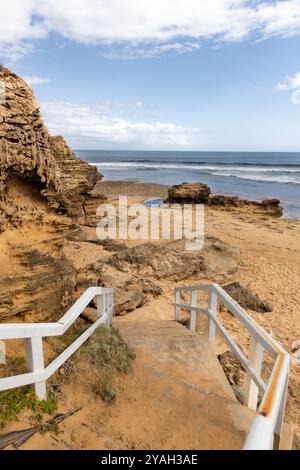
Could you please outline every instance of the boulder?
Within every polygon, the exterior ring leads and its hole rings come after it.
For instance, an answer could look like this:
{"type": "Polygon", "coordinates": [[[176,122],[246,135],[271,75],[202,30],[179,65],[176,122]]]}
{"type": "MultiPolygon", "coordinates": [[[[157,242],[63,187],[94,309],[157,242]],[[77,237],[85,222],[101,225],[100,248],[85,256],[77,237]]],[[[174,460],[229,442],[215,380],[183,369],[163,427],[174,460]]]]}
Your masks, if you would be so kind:
{"type": "Polygon", "coordinates": [[[234,299],[234,300],[238,302],[241,307],[262,313],[271,312],[273,308],[265,301],[260,299],[259,296],[248,288],[243,286],[238,282],[234,282],[221,287],[234,299]]]}
{"type": "Polygon", "coordinates": [[[198,183],[188,183],[184,182],[183,184],[177,185],[172,186],[168,191],[168,197],[166,201],[168,203],[176,203],[183,204],[185,203],[190,204],[194,203],[196,204],[203,203],[207,202],[211,192],[210,188],[206,184],[198,183]]]}
{"type": "Polygon", "coordinates": [[[144,305],[147,301],[147,296],[141,291],[143,290],[135,286],[129,287],[131,286],[122,287],[116,287],[114,290],[114,314],[117,316],[122,316],[127,314],[144,305]]]}

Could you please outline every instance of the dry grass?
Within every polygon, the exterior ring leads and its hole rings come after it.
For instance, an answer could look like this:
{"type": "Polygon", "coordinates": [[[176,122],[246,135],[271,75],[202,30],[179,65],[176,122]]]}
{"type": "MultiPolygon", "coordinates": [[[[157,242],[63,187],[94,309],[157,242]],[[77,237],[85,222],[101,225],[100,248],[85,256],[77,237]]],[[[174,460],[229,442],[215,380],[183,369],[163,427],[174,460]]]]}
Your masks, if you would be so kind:
{"type": "Polygon", "coordinates": [[[115,378],[118,373],[123,373],[127,374],[131,369],[135,354],[133,350],[125,343],[118,331],[111,327],[103,326],[98,329],[85,345],[83,352],[85,357],[98,371],[96,383],[94,385],[94,392],[98,395],[106,402],[110,402],[116,399],[118,392],[115,385],[115,378]]]}

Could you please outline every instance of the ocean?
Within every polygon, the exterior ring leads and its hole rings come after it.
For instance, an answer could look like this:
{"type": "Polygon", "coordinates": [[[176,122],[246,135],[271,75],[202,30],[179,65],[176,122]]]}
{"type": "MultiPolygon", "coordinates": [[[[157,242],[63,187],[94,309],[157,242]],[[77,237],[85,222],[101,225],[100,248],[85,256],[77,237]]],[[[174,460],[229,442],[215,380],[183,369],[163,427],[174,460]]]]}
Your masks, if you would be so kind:
{"type": "Polygon", "coordinates": [[[158,151],[115,151],[93,150],[76,150],[76,154],[81,158],[97,166],[98,170],[104,175],[105,180],[126,180],[150,182],[173,185],[183,182],[202,182],[208,184],[214,193],[230,195],[237,195],[244,198],[258,200],[269,198],[279,198],[284,206],[284,215],[289,218],[295,218],[300,219],[300,153],[227,152],[202,152],[158,151]]]}

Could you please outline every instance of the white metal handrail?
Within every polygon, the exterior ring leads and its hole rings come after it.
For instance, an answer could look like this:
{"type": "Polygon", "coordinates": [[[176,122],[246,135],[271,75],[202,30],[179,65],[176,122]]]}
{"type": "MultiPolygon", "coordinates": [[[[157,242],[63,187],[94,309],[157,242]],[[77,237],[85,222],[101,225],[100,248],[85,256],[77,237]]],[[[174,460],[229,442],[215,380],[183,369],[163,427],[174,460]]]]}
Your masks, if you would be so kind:
{"type": "Polygon", "coordinates": [[[245,405],[257,411],[257,415],[254,420],[244,446],[245,450],[270,450],[274,448],[274,434],[280,438],[283,423],[288,387],[290,360],[290,355],[247,314],[245,310],[235,301],[217,284],[190,286],[179,287],[175,289],[175,320],[180,322],[181,310],[186,309],[190,315],[190,329],[196,332],[196,319],[197,313],[207,314],[209,321],[209,329],[208,334],[209,340],[214,348],[215,343],[216,329],[220,331],[232,350],[247,372],[247,378],[245,386],[245,405]],[[219,319],[217,314],[218,300],[222,302],[237,319],[243,324],[250,334],[250,348],[248,357],[241,351],[219,319]],[[266,384],[261,376],[264,350],[268,352],[275,360],[271,375],[266,384]],[[208,308],[198,307],[198,294],[201,290],[209,293],[208,308]],[[181,299],[184,292],[190,293],[190,304],[183,303],[181,299]],[[259,394],[262,400],[258,406],[259,394]]]}
{"type": "Polygon", "coordinates": [[[0,391],[6,390],[27,385],[33,385],[36,395],[41,399],[46,399],[46,380],[55,373],[68,358],[87,340],[101,324],[112,324],[113,308],[113,290],[99,287],[92,287],[87,289],[84,293],[58,322],[54,323],[12,324],[6,324],[0,325],[0,340],[17,339],[24,338],[26,343],[26,353],[29,372],[15,376],[2,378],[0,380],[0,391]],[[94,298],[96,298],[97,308],[97,320],[80,336],[55,359],[46,367],[44,366],[43,343],[43,337],[63,335],[79,316],[94,298]]]}

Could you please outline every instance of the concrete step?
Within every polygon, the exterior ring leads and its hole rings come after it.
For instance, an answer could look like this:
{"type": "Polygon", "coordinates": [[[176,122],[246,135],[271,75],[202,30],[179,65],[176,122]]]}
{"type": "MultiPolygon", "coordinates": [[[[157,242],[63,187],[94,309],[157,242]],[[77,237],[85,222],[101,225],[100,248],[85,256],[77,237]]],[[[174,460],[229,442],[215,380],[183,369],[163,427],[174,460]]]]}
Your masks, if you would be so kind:
{"type": "MultiPolygon", "coordinates": [[[[173,450],[175,443],[186,449],[241,449],[248,433],[255,413],[238,403],[212,348],[206,339],[192,332],[178,323],[170,321],[134,321],[123,318],[115,318],[114,324],[128,344],[135,349],[137,356],[134,367],[140,376],[139,381],[139,387],[143,387],[143,406],[141,410],[136,402],[134,413],[142,413],[148,417],[152,414],[152,419],[156,422],[155,429],[158,436],[164,429],[168,436],[172,432],[168,444],[173,450]],[[172,406],[170,413],[170,402],[172,406]]],[[[153,435],[149,436],[149,442],[153,442],[153,435]]],[[[167,448],[165,441],[161,448],[167,448]]]]}

